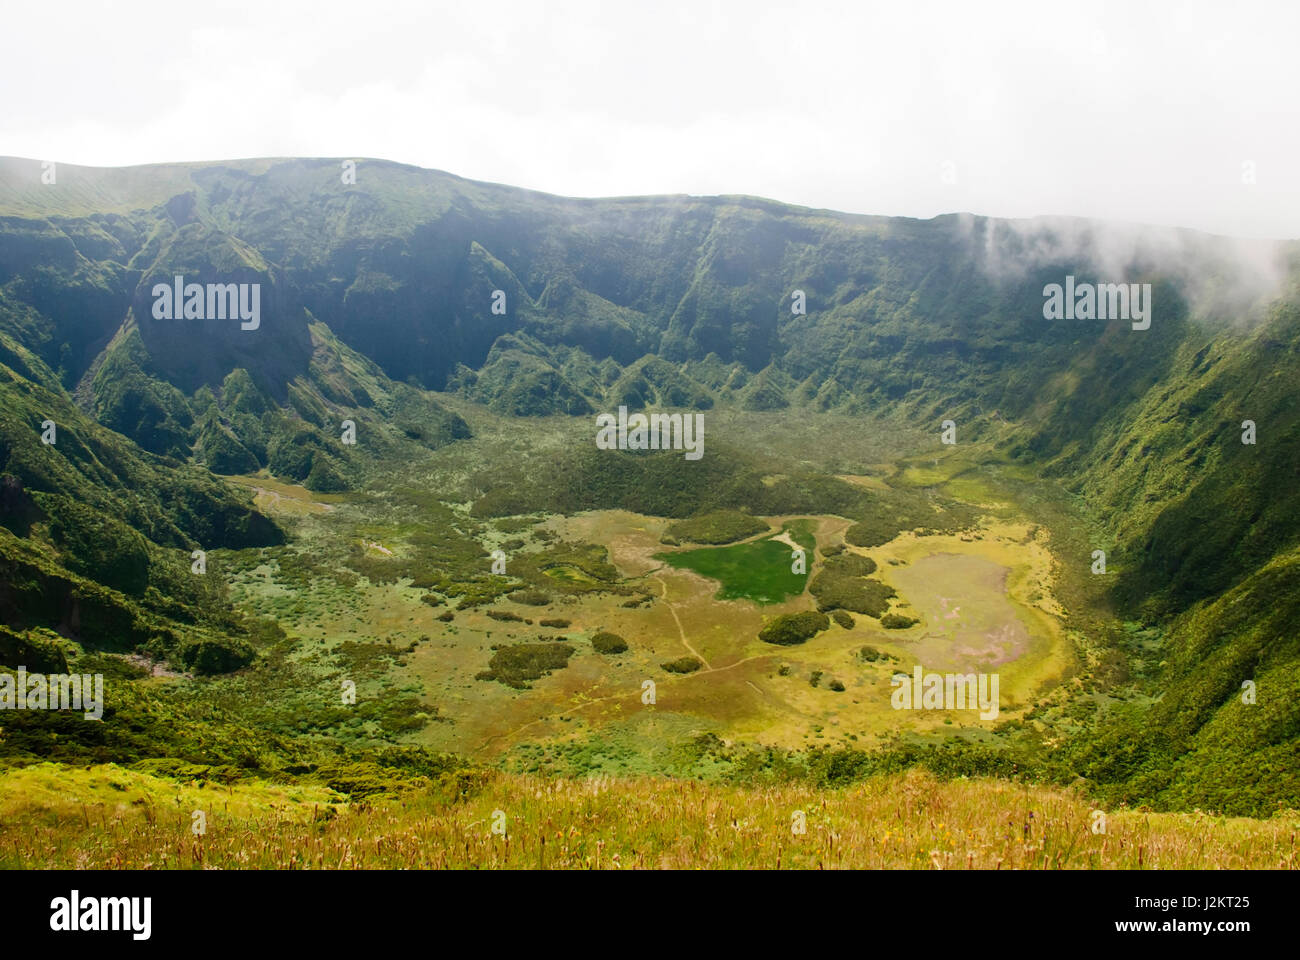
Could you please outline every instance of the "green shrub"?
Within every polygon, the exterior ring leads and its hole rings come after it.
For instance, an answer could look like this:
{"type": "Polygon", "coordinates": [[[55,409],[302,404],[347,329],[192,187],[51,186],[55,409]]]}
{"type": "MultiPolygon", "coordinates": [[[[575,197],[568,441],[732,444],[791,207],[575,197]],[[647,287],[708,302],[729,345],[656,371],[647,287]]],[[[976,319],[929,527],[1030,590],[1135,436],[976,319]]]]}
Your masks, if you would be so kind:
{"type": "Polygon", "coordinates": [[[611,632],[601,631],[592,636],[591,643],[596,652],[603,654],[615,654],[624,652],[628,649],[628,645],[623,638],[611,632]]]}
{"type": "Polygon", "coordinates": [[[669,672],[685,674],[694,672],[699,669],[702,665],[701,661],[694,657],[690,656],[686,656],[672,661],[665,662],[660,664],[661,668],[669,672]]]}
{"type": "Polygon", "coordinates": [[[767,531],[768,523],[735,509],[721,509],[707,512],[675,523],[668,528],[667,535],[672,540],[709,544],[727,544],[767,531]]]}
{"type": "Polygon", "coordinates": [[[536,642],[515,644],[497,649],[490,660],[487,670],[475,675],[478,680],[495,680],[516,689],[528,689],[527,681],[538,679],[554,670],[565,668],[575,648],[567,643],[553,642],[536,642]]]}
{"type": "Polygon", "coordinates": [[[834,571],[845,576],[866,577],[874,573],[877,569],[877,564],[869,557],[846,553],[828,560],[825,565],[825,569],[834,571]]]}
{"type": "Polygon", "coordinates": [[[812,611],[805,611],[797,613],[779,615],[761,629],[758,636],[764,642],[781,645],[790,645],[801,644],[816,634],[829,628],[830,620],[825,614],[812,611]]]}
{"type": "Polygon", "coordinates": [[[876,564],[870,558],[849,554],[828,559],[823,569],[809,587],[810,592],[818,601],[818,609],[824,611],[843,609],[879,618],[888,610],[888,599],[896,595],[893,588],[879,581],[865,578],[876,570],[876,564]]]}
{"type": "Polygon", "coordinates": [[[906,629],[917,624],[920,620],[903,615],[891,612],[883,615],[880,619],[882,627],[889,629],[906,629]]]}
{"type": "Polygon", "coordinates": [[[846,611],[838,609],[831,611],[830,615],[838,625],[845,629],[851,629],[855,626],[855,622],[852,616],[846,611]]]}

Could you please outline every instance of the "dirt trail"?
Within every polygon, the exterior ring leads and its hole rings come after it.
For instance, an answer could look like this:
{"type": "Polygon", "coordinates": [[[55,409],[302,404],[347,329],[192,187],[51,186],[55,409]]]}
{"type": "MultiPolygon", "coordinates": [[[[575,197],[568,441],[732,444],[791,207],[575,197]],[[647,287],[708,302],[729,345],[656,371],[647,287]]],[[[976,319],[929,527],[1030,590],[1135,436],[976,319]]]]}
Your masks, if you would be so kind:
{"type": "MultiPolygon", "coordinates": [[[[494,741],[504,738],[513,739],[522,731],[533,725],[567,716],[594,705],[606,702],[637,697],[639,692],[631,691],[586,700],[561,712],[529,721],[509,732],[491,735],[470,751],[476,753],[483,750],[494,741]]],[[[685,682],[708,675],[729,671],[749,662],[773,657],[777,654],[765,652],[740,659],[723,667],[711,667],[688,674],[675,675],[670,678],[665,678],[665,682],[685,682]]],[[[765,693],[761,689],[750,683],[759,693],[765,693]]]]}
{"type": "MultiPolygon", "coordinates": [[[[660,599],[666,605],[676,624],[683,647],[704,665],[701,669],[692,673],[673,676],[669,682],[686,682],[705,676],[731,670],[755,660],[765,659],[777,655],[775,651],[752,655],[720,667],[714,667],[690,642],[674,604],[668,601],[668,585],[663,577],[654,575],[656,571],[664,569],[665,565],[659,564],[639,576],[658,582],[662,591],[660,599]]],[[[477,753],[499,740],[513,741],[519,734],[533,725],[567,716],[597,704],[637,697],[637,692],[624,692],[586,700],[559,713],[533,719],[511,731],[490,735],[471,751],[477,753]]],[[[852,521],[841,518],[822,519],[817,532],[819,541],[828,542],[852,525],[852,521]]],[[[620,566],[628,566],[629,553],[648,565],[650,551],[655,548],[642,548],[634,553],[631,543],[617,543],[618,562],[620,566]]],[[[800,546],[785,532],[773,536],[770,530],[738,542],[773,538],[794,548],[800,546]]],[[[717,585],[699,576],[699,589],[707,593],[712,591],[717,585]]],[[[751,681],[746,681],[758,694],[770,699],[771,695],[751,681]]],[[[815,573],[823,561],[814,553],[811,565],[815,573]]],[[[778,524],[790,519],[799,519],[795,516],[774,518],[778,524]]]]}
{"type": "Polygon", "coordinates": [[[682,624],[673,604],[667,600],[668,587],[662,577],[655,576],[651,578],[660,584],[663,590],[662,599],[672,615],[678,629],[681,642],[692,655],[704,665],[705,672],[713,669],[707,660],[692,646],[687,638],[682,624]]]}
{"type": "MultiPolygon", "coordinates": [[[[667,600],[667,583],[660,577],[649,577],[659,583],[663,589],[662,600],[667,606],[677,625],[682,644],[694,656],[704,664],[703,668],[697,671],[672,677],[670,682],[685,682],[708,675],[731,670],[755,660],[766,659],[776,654],[766,652],[743,658],[721,667],[713,667],[690,643],[673,604],[667,600]]],[[[495,741],[504,739],[511,742],[523,731],[536,724],[565,717],[597,704],[638,696],[636,692],[622,692],[587,700],[559,713],[529,721],[511,731],[490,736],[473,749],[474,754],[482,751],[495,741]]],[[[759,695],[768,696],[763,690],[747,680],[759,695]]]]}

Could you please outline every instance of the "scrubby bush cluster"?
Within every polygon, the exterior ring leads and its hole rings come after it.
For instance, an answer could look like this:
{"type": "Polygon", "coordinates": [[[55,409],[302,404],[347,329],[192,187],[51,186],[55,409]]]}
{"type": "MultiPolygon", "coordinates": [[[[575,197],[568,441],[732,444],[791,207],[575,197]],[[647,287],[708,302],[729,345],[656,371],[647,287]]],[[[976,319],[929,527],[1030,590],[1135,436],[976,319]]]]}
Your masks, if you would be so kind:
{"type": "Polygon", "coordinates": [[[721,544],[730,543],[766,531],[769,525],[760,519],[737,509],[724,509],[706,512],[671,525],[668,529],[668,535],[676,540],[707,544],[721,544]]]}
{"type": "Polygon", "coordinates": [[[912,627],[920,621],[915,618],[893,612],[890,612],[883,615],[880,619],[882,627],[889,629],[906,629],[912,627]]]}
{"type": "Polygon", "coordinates": [[[805,611],[796,613],[778,615],[760,630],[758,638],[765,642],[780,645],[794,645],[803,643],[820,632],[829,628],[830,620],[825,614],[813,611],[805,611]]]}
{"type": "Polygon", "coordinates": [[[818,602],[818,610],[825,611],[843,609],[879,618],[888,610],[888,599],[896,595],[894,589],[883,583],[868,576],[878,568],[870,558],[848,553],[828,559],[809,589],[818,602]]]}
{"type": "Polygon", "coordinates": [[[609,655],[625,652],[628,648],[626,641],[618,635],[608,631],[601,631],[594,634],[591,638],[591,643],[594,650],[599,653],[609,655]]]}
{"type": "Polygon", "coordinates": [[[660,663],[661,668],[668,672],[685,674],[694,672],[700,669],[702,665],[700,660],[692,656],[685,656],[674,660],[660,663]]]}
{"type": "Polygon", "coordinates": [[[490,660],[487,669],[477,674],[475,679],[497,681],[517,689],[529,689],[529,681],[537,680],[555,670],[566,667],[569,659],[575,651],[574,647],[567,643],[551,641],[546,642],[521,643],[497,648],[490,660]]]}

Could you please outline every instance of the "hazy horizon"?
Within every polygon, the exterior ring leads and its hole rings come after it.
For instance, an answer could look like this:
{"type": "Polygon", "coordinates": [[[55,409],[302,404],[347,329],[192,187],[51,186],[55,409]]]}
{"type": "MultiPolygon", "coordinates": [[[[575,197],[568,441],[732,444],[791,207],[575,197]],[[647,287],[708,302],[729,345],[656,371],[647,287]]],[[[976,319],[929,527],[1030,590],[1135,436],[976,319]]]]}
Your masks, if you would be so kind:
{"type": "Polygon", "coordinates": [[[578,2],[539,8],[514,2],[408,9],[381,1],[364,9],[286,4],[269,7],[238,2],[197,10],[141,3],[125,9],[72,4],[60,50],[68,60],[95,64],[106,50],[137,49],[143,26],[158,34],[147,55],[121,59],[110,72],[50,70],[44,45],[13,40],[45,31],[45,14],[37,8],[14,9],[0,75],[9,118],[0,152],[91,167],[240,157],[370,156],[569,197],[750,195],[818,209],[924,219],[956,211],[1000,218],[1070,216],[1192,229],[1240,238],[1300,238],[1300,188],[1288,170],[1300,147],[1294,92],[1300,88],[1300,66],[1286,47],[1300,27],[1300,10],[1281,3],[1238,4],[1229,11],[1208,4],[1050,8],[1011,2],[977,10],[932,3],[901,9],[883,5],[661,4],[652,13],[578,2]]]}
{"type": "MultiPolygon", "coordinates": [[[[1253,236],[1217,232],[1185,224],[1145,222],[1116,217],[1106,218],[1084,214],[1068,214],[1048,212],[1006,216],[961,209],[943,210],[928,216],[847,210],[806,204],[775,196],[736,192],[704,193],[633,193],[590,195],[565,194],[533,187],[526,184],[489,180],[453,170],[427,166],[388,157],[354,155],[349,157],[293,155],[218,157],[198,159],[149,161],[125,164],[81,164],[51,158],[60,170],[67,167],[94,170],[125,170],[149,167],[188,166],[266,162],[354,160],[359,166],[364,163],[381,163],[410,167],[427,172],[445,175],[469,182],[539,194],[565,200],[613,201],[627,199],[649,199],[682,197],[692,199],[747,199],[839,215],[907,219],[930,221],[947,217],[978,218],[1030,225],[1038,221],[1084,221],[1127,229],[1179,232],[1186,231],[1229,240],[1283,243],[1300,239],[1300,229],[1293,235],[1271,236],[1253,236]]],[[[40,165],[47,160],[28,156],[0,155],[0,161],[16,161],[40,165]]]]}

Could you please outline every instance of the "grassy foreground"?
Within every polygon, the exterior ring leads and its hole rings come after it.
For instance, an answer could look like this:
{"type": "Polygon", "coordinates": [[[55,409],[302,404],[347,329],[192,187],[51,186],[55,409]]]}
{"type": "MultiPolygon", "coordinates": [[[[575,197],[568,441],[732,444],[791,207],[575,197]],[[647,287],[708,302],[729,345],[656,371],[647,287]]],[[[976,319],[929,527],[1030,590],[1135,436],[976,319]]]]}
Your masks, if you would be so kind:
{"type": "Polygon", "coordinates": [[[1294,869],[1300,814],[1290,811],[1266,820],[1128,811],[1108,812],[1104,833],[1093,833],[1093,807],[1070,792],[993,780],[940,781],[918,770],[830,791],[797,784],[743,787],[654,778],[581,781],[495,773],[447,779],[391,797],[350,804],[324,786],[177,783],[111,765],[84,768],[44,764],[0,774],[0,868],[850,868],[1235,868],[1294,869]],[[205,813],[206,833],[197,836],[192,829],[196,809],[205,813]],[[803,813],[807,830],[796,834],[797,810],[803,813]]]}

